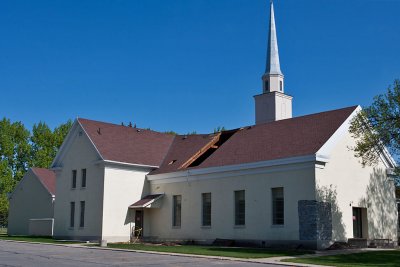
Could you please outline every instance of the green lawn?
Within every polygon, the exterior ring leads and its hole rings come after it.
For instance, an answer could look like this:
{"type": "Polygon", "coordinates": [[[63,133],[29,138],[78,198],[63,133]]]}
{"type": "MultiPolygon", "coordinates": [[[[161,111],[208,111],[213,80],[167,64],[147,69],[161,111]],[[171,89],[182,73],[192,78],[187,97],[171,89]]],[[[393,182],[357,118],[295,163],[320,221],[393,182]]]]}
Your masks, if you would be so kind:
{"type": "Polygon", "coordinates": [[[228,247],[206,246],[185,245],[179,246],[148,245],[140,244],[129,244],[113,243],[109,243],[108,247],[112,248],[116,248],[149,251],[166,252],[188,254],[231,257],[240,258],[264,258],[282,256],[290,256],[303,255],[309,253],[315,253],[311,251],[287,250],[278,250],[255,248],[234,248],[228,247]]]}
{"type": "Polygon", "coordinates": [[[394,251],[379,251],[367,252],[351,254],[343,255],[325,256],[309,258],[300,258],[296,259],[284,260],[286,262],[303,263],[310,264],[325,265],[343,267],[361,266],[366,267],[396,267],[400,266],[400,253],[399,249],[394,251]]]}
{"type": "Polygon", "coordinates": [[[64,241],[56,240],[51,237],[42,237],[22,236],[8,236],[7,234],[1,233],[0,236],[0,240],[6,240],[25,241],[30,242],[49,243],[68,244],[73,244],[78,242],[70,241],[64,241]]]}

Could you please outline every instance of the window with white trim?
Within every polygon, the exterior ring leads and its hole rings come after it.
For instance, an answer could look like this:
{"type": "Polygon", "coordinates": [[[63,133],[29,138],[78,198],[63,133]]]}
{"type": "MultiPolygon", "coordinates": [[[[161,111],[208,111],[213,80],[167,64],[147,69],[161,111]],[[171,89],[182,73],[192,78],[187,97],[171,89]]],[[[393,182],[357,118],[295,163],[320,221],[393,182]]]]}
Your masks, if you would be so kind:
{"type": "Polygon", "coordinates": [[[241,190],[237,191],[234,191],[235,205],[235,224],[236,226],[240,226],[245,225],[245,190],[241,190]]]}
{"type": "Polygon", "coordinates": [[[173,198],[173,227],[180,227],[181,225],[181,202],[182,198],[181,195],[174,195],[173,198]]]}
{"type": "Polygon", "coordinates": [[[202,193],[202,226],[211,226],[211,193],[202,193]]]}
{"type": "Polygon", "coordinates": [[[272,217],[272,221],[273,225],[284,225],[284,190],[283,186],[278,188],[273,188],[271,189],[272,193],[272,210],[273,212],[272,217]]]}

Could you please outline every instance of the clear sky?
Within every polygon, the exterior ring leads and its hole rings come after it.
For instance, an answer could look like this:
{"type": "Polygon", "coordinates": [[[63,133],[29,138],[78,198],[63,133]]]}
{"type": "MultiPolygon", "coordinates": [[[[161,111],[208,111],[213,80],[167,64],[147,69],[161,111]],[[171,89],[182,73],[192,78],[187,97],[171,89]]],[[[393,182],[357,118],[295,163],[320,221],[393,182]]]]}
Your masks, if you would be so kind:
{"type": "MultiPolygon", "coordinates": [[[[29,128],[36,122],[43,121],[54,127],[67,120],[79,117],[116,123],[132,121],[142,128],[150,128],[161,131],[173,130],[182,133],[195,131],[199,133],[210,132],[218,126],[233,128],[254,124],[254,95],[262,92],[261,76],[264,72],[269,13],[269,0],[159,0],[27,1],[0,1],[0,117],[7,117],[14,121],[21,121],[29,128]]],[[[281,68],[285,76],[285,92],[293,96],[294,116],[312,113],[359,104],[366,105],[371,103],[373,96],[384,92],[395,78],[400,78],[400,0],[276,0],[274,4],[281,63],[281,68]]]]}

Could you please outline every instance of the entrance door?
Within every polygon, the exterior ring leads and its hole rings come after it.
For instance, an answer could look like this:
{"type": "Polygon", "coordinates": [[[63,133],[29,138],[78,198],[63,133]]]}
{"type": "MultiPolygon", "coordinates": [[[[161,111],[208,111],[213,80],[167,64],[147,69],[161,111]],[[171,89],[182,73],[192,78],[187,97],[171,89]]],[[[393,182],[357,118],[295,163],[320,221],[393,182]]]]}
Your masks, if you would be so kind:
{"type": "Polygon", "coordinates": [[[353,206],[353,237],[356,238],[361,238],[363,237],[362,232],[363,232],[362,225],[362,209],[360,208],[354,208],[353,206]]]}
{"type": "Polygon", "coordinates": [[[134,236],[137,237],[141,237],[143,232],[143,210],[136,210],[135,213],[135,227],[134,236]]]}

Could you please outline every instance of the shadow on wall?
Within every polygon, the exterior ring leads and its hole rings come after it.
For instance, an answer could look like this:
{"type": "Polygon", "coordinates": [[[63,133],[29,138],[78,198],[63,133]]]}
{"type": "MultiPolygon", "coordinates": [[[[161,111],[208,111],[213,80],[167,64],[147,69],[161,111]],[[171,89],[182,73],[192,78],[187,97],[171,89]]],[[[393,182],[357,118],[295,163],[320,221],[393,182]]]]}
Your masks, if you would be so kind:
{"type": "Polygon", "coordinates": [[[343,217],[342,213],[339,208],[337,198],[337,192],[336,188],[332,185],[328,186],[317,186],[316,191],[316,201],[326,202],[331,204],[332,227],[332,240],[337,241],[347,241],[347,237],[345,229],[343,222],[343,217]]]}
{"type": "Polygon", "coordinates": [[[135,221],[135,210],[131,208],[127,208],[127,211],[125,220],[124,225],[126,225],[130,223],[134,223],[135,221]]]}
{"type": "Polygon", "coordinates": [[[367,207],[368,217],[368,230],[370,239],[395,239],[397,234],[397,210],[395,198],[395,192],[394,183],[386,176],[385,171],[379,168],[374,168],[373,172],[370,176],[369,183],[366,190],[366,198],[361,199],[359,202],[359,206],[367,207]]]}

